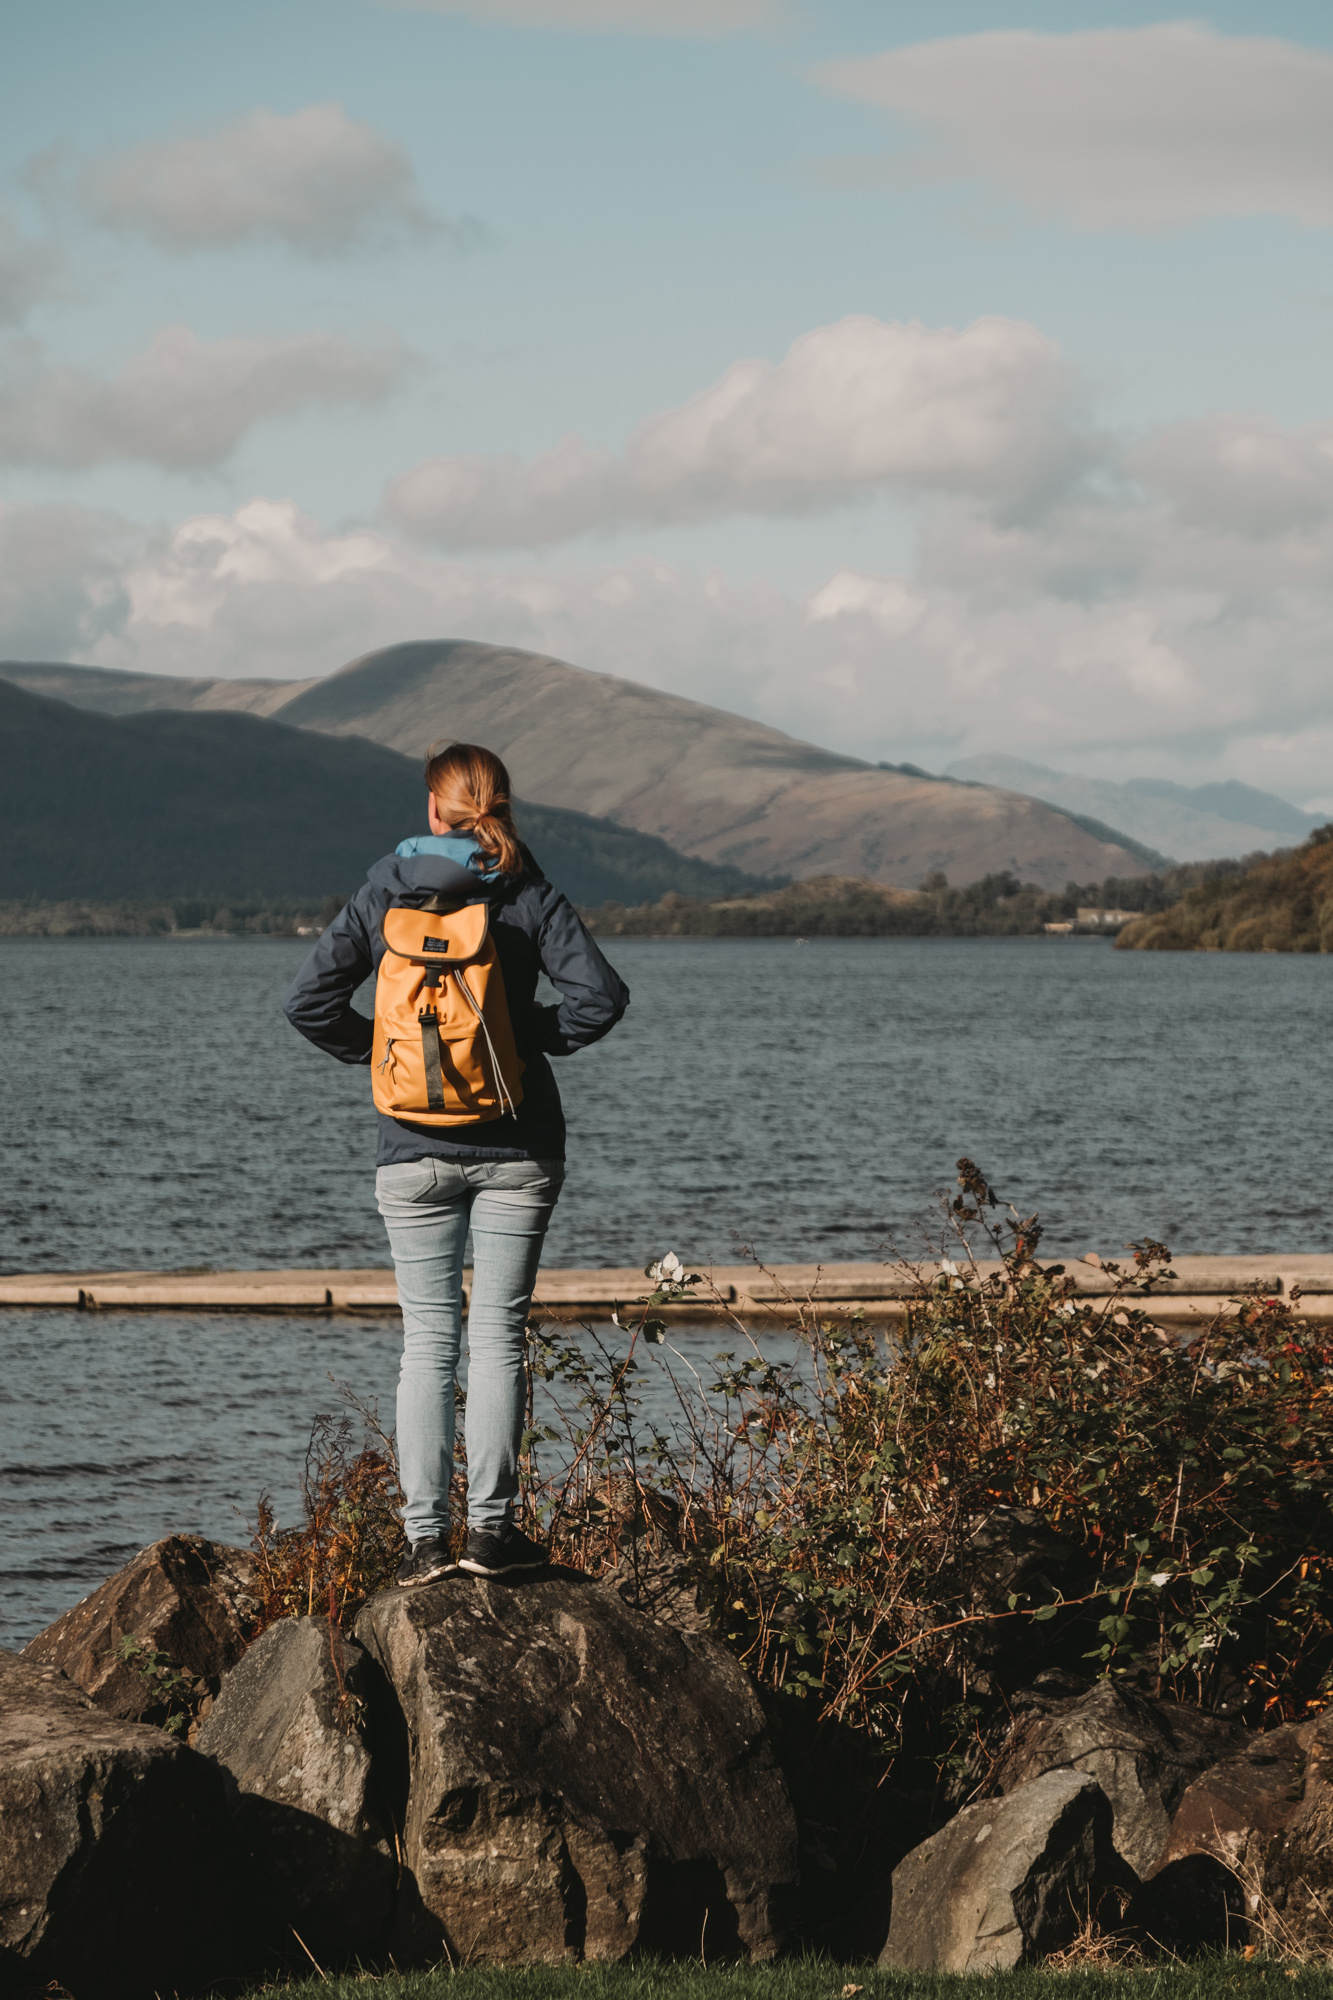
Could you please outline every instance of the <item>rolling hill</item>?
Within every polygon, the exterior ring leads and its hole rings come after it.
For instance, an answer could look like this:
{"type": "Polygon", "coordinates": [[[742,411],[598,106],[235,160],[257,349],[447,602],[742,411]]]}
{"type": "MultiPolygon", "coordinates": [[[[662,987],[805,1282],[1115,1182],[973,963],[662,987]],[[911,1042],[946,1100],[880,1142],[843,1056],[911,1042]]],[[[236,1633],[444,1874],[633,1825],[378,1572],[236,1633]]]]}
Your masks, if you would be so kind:
{"type": "Polygon", "coordinates": [[[464,641],[411,642],[369,654],[322,680],[284,683],[174,679],[58,665],[0,664],[0,673],[25,688],[115,716],[176,706],[194,712],[243,708],[325,736],[365,738],[416,757],[433,738],[453,736],[486,742],[507,760],[519,793],[542,804],[583,811],[666,841],[682,853],[763,875],[864,877],[910,889],[938,871],[957,884],[1008,871],[1043,888],[1149,872],[1144,853],[1079,824],[1073,815],[1016,792],[888,769],[811,745],[734,714],[533,653],[464,641]]]}
{"type": "MultiPolygon", "coordinates": [[[[426,831],[420,761],[357,737],[325,737],[250,713],[154,709],[135,714],[99,715],[0,681],[0,900],[322,897],[355,889],[370,863],[411,832],[426,831]]],[[[595,817],[522,803],[515,809],[521,832],[551,878],[577,902],[641,904],[670,891],[705,897],[769,884],[674,852],[663,842],[595,817]]]]}

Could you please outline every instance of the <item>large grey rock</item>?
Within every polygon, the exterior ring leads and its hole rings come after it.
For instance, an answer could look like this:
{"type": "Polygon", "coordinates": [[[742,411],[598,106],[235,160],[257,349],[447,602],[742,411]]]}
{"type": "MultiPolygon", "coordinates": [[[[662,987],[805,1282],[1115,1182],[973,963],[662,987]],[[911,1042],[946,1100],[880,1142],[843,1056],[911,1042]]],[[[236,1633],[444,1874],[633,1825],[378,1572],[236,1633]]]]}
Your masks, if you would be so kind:
{"type": "Polygon", "coordinates": [[[1284,1827],[1266,1844],[1260,1859],[1251,1848],[1243,1874],[1243,1884],[1257,1916],[1282,1943],[1323,1959],[1333,1953],[1333,1716],[1323,1715],[1302,1731],[1306,1753],[1303,1770],[1292,1786],[1295,1809],[1284,1827]]]}
{"type": "Polygon", "coordinates": [[[415,1591],[383,1593],[362,1610],[356,1634],[382,1666],[401,1703],[412,1753],[404,1848],[419,1900],[414,1916],[401,1901],[393,1955],[439,1956],[445,1947],[456,1962],[536,1963],[574,1957],[619,1960],[633,1951],[767,1959],[780,1948],[797,1871],[795,1822],[755,1696],[735,1659],[707,1637],[677,1631],[628,1607],[613,1588],[572,1572],[555,1572],[509,1584],[458,1576],[415,1591]]]}
{"type": "Polygon", "coordinates": [[[278,1621],[265,1632],[226,1679],[197,1740],[197,1749],[225,1768],[237,1786],[236,1818],[240,1844],[249,1860],[257,1905],[263,1911],[266,1944],[281,1950],[295,1934],[322,1964],[373,1954],[390,1922],[398,1873],[386,1798],[377,1795],[367,1737],[372,1669],[362,1648],[322,1617],[278,1621]]]}
{"type": "Polygon", "coordinates": [[[1239,1724],[1176,1704],[1150,1700],[1102,1679],[1084,1691],[1066,1692],[1063,1676],[1053,1676],[1054,1686],[1033,1688],[1016,1696],[1012,1705],[1016,1720],[991,1776],[994,1787],[1006,1794],[1051,1771],[1071,1771],[1093,1777],[1111,1802],[1116,1849],[1137,1874],[1146,1875],[1161,1854],[1173,1815],[1192,1779],[1232,1750],[1242,1734],[1239,1724]]]}
{"type": "Polygon", "coordinates": [[[893,1872],[891,1930],[879,1960],[881,1966],[963,1973],[991,1972],[1030,1963],[1072,1941],[1087,1913],[1096,1914],[1106,1893],[1133,1887],[1133,1878],[1114,1851],[1110,1805],[1095,1780],[1070,1770],[1035,1778],[1006,1797],[965,1807],[939,1832],[911,1852],[893,1872]]]}
{"type": "Polygon", "coordinates": [[[236,1910],[229,1870],[226,1805],[220,1776],[206,1760],[156,1728],[124,1722],[100,1710],[57,1669],[0,1652],[0,1987],[7,1991],[53,1983],[87,2000],[198,1986],[220,1970],[224,1917],[233,1953],[241,1958],[244,1913],[236,1910]]]}
{"type": "Polygon", "coordinates": [[[24,1650],[24,1658],[60,1669],[102,1708],[127,1720],[164,1722],[172,1705],[177,1714],[205,1712],[224,1675],[244,1653],[249,1620],[256,1607],[252,1592],[255,1564],[253,1553],[196,1536],[170,1536],[141,1551],[132,1561],[33,1639],[24,1650]],[[121,1641],[130,1637],[166,1657],[189,1685],[169,1704],[160,1686],[134,1664],[117,1657],[121,1641]]]}

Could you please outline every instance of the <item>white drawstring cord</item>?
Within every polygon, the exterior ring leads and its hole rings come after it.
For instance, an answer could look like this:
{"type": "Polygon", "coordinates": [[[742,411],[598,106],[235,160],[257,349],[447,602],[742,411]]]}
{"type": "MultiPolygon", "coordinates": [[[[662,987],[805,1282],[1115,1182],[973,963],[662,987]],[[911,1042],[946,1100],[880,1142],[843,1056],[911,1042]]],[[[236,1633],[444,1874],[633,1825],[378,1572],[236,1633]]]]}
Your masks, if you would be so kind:
{"type": "Polygon", "coordinates": [[[516,1106],[507,1089],[498,1056],[482,1008],[473,996],[461,969],[455,969],[453,975],[467,998],[481,1026],[491,1058],[502,1108],[506,1106],[510,1116],[516,1116],[516,1106]]]}

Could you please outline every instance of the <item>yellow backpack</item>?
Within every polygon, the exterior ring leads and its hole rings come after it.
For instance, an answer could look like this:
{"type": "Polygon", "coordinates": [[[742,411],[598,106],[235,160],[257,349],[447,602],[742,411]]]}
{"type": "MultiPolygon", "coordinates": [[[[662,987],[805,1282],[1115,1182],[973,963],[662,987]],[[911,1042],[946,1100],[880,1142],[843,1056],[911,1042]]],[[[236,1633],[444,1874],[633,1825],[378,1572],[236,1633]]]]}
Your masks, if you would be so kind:
{"type": "Polygon", "coordinates": [[[490,932],[486,902],[425,908],[390,905],[381,925],[386,948],[377,972],[372,1061],[373,1098],[379,1112],[422,1124],[447,1126],[492,1120],[515,1111],[523,1096],[521,1077],[525,1066],[517,1054],[498,954],[490,932]]]}

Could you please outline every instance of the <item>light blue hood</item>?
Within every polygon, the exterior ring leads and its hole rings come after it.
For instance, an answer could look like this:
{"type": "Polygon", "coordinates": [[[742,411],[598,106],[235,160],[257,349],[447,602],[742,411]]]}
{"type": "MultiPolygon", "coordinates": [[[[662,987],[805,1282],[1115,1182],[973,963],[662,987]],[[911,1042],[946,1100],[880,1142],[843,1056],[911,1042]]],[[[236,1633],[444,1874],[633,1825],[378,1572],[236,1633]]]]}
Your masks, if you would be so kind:
{"type": "Polygon", "coordinates": [[[495,873],[495,863],[483,854],[472,836],[462,833],[410,836],[399,843],[395,850],[396,856],[404,858],[433,857],[449,861],[482,878],[495,873]]]}

